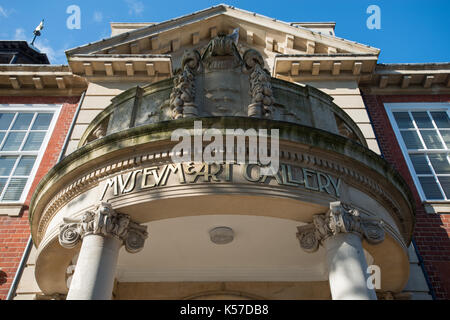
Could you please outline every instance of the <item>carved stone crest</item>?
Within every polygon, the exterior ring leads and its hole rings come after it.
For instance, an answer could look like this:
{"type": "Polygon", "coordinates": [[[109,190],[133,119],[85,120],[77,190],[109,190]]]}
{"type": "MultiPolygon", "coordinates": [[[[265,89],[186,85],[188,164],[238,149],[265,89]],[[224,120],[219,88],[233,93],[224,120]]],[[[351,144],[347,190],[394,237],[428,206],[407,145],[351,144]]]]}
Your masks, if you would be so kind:
{"type": "Polygon", "coordinates": [[[204,49],[202,57],[197,50],[185,50],[182,60],[181,71],[174,77],[174,85],[170,97],[170,107],[173,119],[201,116],[220,116],[225,115],[244,116],[264,118],[274,118],[274,99],[270,73],[265,69],[263,56],[257,51],[249,48],[242,57],[237,46],[238,30],[236,29],[231,35],[221,34],[211,40],[204,49]]]}
{"type": "Polygon", "coordinates": [[[123,241],[127,251],[133,253],[140,251],[143,247],[145,240],[148,236],[147,230],[147,226],[142,226],[132,221],[128,215],[118,213],[114,211],[109,203],[100,203],[94,211],[89,211],[85,212],[80,220],[64,219],[64,224],[60,225],[59,241],[62,246],[66,248],[74,248],[82,238],[88,235],[92,234],[115,237],[123,241]]]}

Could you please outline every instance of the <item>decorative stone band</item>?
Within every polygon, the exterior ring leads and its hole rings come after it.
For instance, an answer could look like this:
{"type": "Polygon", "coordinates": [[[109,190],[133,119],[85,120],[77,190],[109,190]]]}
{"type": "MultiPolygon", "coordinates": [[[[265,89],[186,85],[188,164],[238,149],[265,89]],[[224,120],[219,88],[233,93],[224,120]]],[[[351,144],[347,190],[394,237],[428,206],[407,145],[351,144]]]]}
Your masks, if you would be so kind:
{"type": "Polygon", "coordinates": [[[80,220],[75,220],[64,218],[64,223],[60,226],[59,241],[62,246],[66,248],[73,248],[84,237],[91,234],[115,237],[123,241],[125,247],[128,252],[133,253],[139,252],[143,248],[145,240],[148,236],[147,227],[138,224],[132,221],[128,215],[117,213],[114,211],[109,203],[101,202],[94,211],[86,211],[80,220]]]}
{"type": "Polygon", "coordinates": [[[318,214],[313,216],[313,222],[307,225],[298,227],[297,237],[303,250],[311,253],[317,251],[319,247],[326,239],[339,233],[356,233],[365,239],[371,244],[379,244],[384,240],[385,234],[382,221],[361,217],[359,211],[340,202],[331,202],[330,209],[326,214],[318,214]]]}

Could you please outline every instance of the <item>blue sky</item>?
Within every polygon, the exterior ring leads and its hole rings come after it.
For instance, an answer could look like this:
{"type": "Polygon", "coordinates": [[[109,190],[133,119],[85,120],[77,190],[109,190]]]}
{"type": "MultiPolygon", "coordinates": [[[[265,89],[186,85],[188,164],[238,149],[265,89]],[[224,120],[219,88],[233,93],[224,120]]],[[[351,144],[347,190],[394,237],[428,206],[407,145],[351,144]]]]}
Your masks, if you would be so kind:
{"type": "Polygon", "coordinates": [[[45,28],[42,35],[36,43],[37,47],[48,54],[51,64],[66,64],[65,50],[108,37],[110,33],[109,22],[160,22],[201,10],[219,3],[223,3],[288,22],[332,21],[336,22],[336,36],[376,47],[381,49],[379,63],[450,62],[450,25],[449,20],[450,0],[430,0],[426,1],[410,0],[340,0],[291,0],[225,1],[221,2],[200,0],[193,1],[167,0],[34,0],[0,0],[0,39],[5,40],[12,39],[32,41],[32,32],[42,19],[45,18],[45,28]],[[366,11],[370,5],[378,5],[381,10],[381,29],[367,29],[366,22],[370,15],[366,11]],[[66,11],[70,5],[78,5],[81,11],[81,29],[67,29],[66,22],[70,15],[66,11]]]}

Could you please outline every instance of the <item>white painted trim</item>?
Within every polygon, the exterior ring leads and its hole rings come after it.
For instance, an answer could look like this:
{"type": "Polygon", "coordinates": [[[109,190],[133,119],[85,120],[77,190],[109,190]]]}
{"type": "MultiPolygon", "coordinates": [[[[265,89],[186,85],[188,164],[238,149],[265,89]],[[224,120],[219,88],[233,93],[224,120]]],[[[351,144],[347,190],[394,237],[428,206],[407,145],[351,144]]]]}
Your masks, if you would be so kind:
{"type": "MultiPolygon", "coordinates": [[[[22,193],[21,197],[19,201],[4,202],[0,202],[0,207],[6,207],[14,205],[24,204],[29,192],[34,179],[43,157],[47,149],[48,144],[60,115],[60,112],[62,108],[62,104],[0,104],[0,112],[53,112],[53,117],[45,136],[39,151],[37,152],[37,156],[33,168],[30,173],[26,184],[22,193]]],[[[22,153],[26,156],[26,151],[22,153]]],[[[4,152],[5,155],[8,152],[4,152]]],[[[15,152],[16,154],[19,152],[15,152]]]]}
{"type": "MultiPolygon", "coordinates": [[[[417,176],[413,165],[410,159],[408,152],[393,114],[393,112],[398,111],[408,111],[414,109],[414,111],[429,111],[430,109],[434,109],[431,111],[446,111],[448,114],[450,111],[450,103],[444,103],[429,102],[425,103],[384,103],[384,106],[397,140],[402,151],[403,156],[408,166],[408,168],[415,184],[417,190],[423,202],[432,201],[436,200],[428,200],[425,195],[419,180],[417,176]]],[[[445,203],[450,202],[449,200],[439,200],[445,203]]]]}

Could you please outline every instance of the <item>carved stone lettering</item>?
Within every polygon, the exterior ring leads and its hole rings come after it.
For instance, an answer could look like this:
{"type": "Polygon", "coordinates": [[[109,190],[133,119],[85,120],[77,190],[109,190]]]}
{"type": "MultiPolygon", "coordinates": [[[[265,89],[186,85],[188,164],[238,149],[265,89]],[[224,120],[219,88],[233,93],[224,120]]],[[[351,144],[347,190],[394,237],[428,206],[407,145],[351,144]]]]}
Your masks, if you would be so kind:
{"type": "Polygon", "coordinates": [[[294,187],[301,187],[312,191],[326,193],[335,197],[339,197],[341,184],[341,179],[325,173],[306,168],[296,167],[286,164],[281,164],[280,169],[275,175],[261,175],[261,167],[259,164],[211,163],[197,163],[191,162],[189,163],[168,164],[163,166],[154,166],[127,172],[107,179],[104,185],[101,200],[143,190],[161,187],[168,185],[181,184],[208,183],[228,182],[232,183],[235,181],[240,183],[242,179],[250,183],[267,184],[277,184],[281,186],[294,187]]]}

